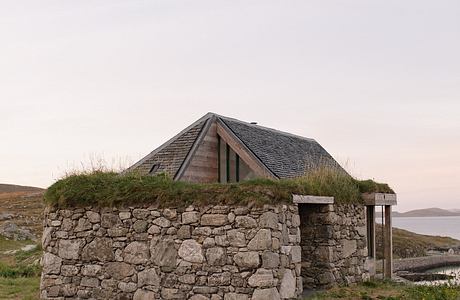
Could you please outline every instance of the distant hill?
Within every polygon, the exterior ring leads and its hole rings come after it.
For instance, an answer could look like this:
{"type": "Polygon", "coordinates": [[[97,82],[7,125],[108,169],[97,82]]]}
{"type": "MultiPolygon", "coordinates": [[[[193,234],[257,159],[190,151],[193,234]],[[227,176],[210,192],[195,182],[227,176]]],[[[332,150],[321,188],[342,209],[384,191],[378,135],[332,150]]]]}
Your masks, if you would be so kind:
{"type": "Polygon", "coordinates": [[[0,184],[0,193],[7,193],[26,192],[39,192],[44,190],[38,187],[24,186],[10,184],[0,184]]]}
{"type": "MultiPolygon", "coordinates": [[[[395,258],[404,258],[426,256],[430,250],[441,250],[445,252],[450,248],[458,249],[460,246],[460,241],[449,237],[434,236],[418,234],[405,230],[393,227],[393,253],[395,258]]],[[[377,254],[378,258],[382,258],[382,228],[380,224],[377,224],[376,229],[376,234],[377,254]]]]}
{"type": "Polygon", "coordinates": [[[404,213],[400,213],[396,211],[395,210],[392,214],[393,217],[435,217],[456,216],[460,216],[460,210],[448,210],[437,208],[426,208],[428,209],[424,209],[412,210],[404,213]]]}
{"type": "Polygon", "coordinates": [[[12,222],[21,227],[24,227],[32,231],[38,238],[41,234],[42,228],[43,209],[44,207],[43,200],[43,194],[45,190],[37,187],[23,186],[8,184],[0,184],[0,225],[6,222],[12,222]]]}

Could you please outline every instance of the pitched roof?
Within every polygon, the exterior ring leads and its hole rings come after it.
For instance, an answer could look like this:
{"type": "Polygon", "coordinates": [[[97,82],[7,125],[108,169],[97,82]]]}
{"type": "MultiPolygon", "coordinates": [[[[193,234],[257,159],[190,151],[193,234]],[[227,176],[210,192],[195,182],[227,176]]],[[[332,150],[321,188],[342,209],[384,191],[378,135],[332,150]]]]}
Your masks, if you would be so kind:
{"type": "Polygon", "coordinates": [[[205,126],[207,119],[202,118],[188,127],[177,135],[161,146],[153,151],[127,170],[134,170],[138,172],[142,175],[152,174],[165,173],[174,178],[193,146],[202,130],[205,126]]]}
{"type": "Polygon", "coordinates": [[[317,142],[313,139],[303,137],[261,126],[225,117],[219,116],[219,118],[262,163],[275,175],[279,178],[290,178],[299,177],[315,169],[322,167],[328,167],[343,170],[330,154],[317,142]]]}
{"type": "Polygon", "coordinates": [[[208,128],[207,124],[215,120],[234,135],[242,145],[256,157],[260,164],[266,167],[276,178],[288,178],[299,177],[313,170],[323,166],[335,168],[344,171],[329,153],[318,143],[314,140],[269,128],[218,115],[213,113],[209,113],[185,129],[180,133],[136,163],[128,170],[136,170],[143,174],[153,174],[164,172],[175,178],[182,165],[192,151],[194,145],[199,143],[204,136],[208,128]]]}

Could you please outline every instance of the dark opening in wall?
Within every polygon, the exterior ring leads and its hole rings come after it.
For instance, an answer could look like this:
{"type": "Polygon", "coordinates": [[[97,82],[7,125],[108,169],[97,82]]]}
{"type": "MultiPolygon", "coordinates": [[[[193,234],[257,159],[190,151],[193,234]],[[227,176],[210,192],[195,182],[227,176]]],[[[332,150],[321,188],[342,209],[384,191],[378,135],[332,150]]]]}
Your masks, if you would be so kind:
{"type": "Polygon", "coordinates": [[[334,278],[329,267],[332,258],[329,244],[333,234],[333,227],[327,219],[328,214],[328,205],[320,204],[299,204],[300,226],[301,241],[300,245],[302,249],[302,263],[301,274],[304,288],[309,289],[315,288],[319,286],[327,286],[334,278]]]}
{"type": "Polygon", "coordinates": [[[375,210],[375,206],[366,206],[366,219],[367,235],[367,239],[368,257],[373,258],[375,258],[375,210]]]}

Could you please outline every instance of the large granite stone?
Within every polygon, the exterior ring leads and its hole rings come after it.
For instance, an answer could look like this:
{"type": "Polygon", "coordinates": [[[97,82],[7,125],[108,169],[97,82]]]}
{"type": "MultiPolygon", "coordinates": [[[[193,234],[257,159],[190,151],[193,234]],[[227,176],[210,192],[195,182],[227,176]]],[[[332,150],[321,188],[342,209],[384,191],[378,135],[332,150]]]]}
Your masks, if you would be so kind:
{"type": "Polygon", "coordinates": [[[244,233],[239,231],[240,230],[229,230],[227,233],[228,243],[234,247],[245,247],[246,245],[246,240],[245,235],[244,233]]]}
{"type": "Polygon", "coordinates": [[[279,292],[282,299],[291,298],[295,298],[296,296],[296,280],[291,271],[292,270],[285,270],[284,273],[281,283],[280,290],[279,292]]]}
{"type": "Polygon", "coordinates": [[[278,229],[278,215],[272,212],[267,212],[263,213],[259,220],[259,223],[260,227],[274,229],[274,230],[278,229]]]}
{"type": "Polygon", "coordinates": [[[71,259],[75,260],[79,259],[79,252],[81,249],[85,242],[84,240],[80,239],[74,239],[72,240],[60,240],[58,244],[59,246],[58,254],[60,258],[67,259],[71,259]]]}
{"type": "Polygon", "coordinates": [[[83,261],[92,261],[97,260],[102,262],[106,262],[114,260],[114,250],[112,247],[112,240],[107,238],[95,238],[93,241],[84,247],[82,253],[82,257],[83,261]]]}
{"type": "Polygon", "coordinates": [[[146,219],[149,215],[150,217],[151,212],[147,209],[134,209],[133,212],[133,216],[138,219],[142,219],[140,220],[146,219]]]}
{"type": "Polygon", "coordinates": [[[275,288],[269,288],[267,289],[257,289],[255,290],[251,299],[252,300],[279,300],[281,299],[277,289],[275,288]]]}
{"type": "Polygon", "coordinates": [[[226,251],[224,248],[220,247],[214,247],[206,250],[206,259],[209,265],[218,266],[222,266],[226,264],[227,260],[227,256],[226,251]]]}
{"type": "Polygon", "coordinates": [[[177,260],[177,252],[174,241],[169,239],[159,241],[156,245],[152,243],[150,250],[151,254],[151,258],[154,263],[158,266],[163,267],[175,268],[177,260]]]}
{"type": "Polygon", "coordinates": [[[105,228],[111,228],[122,225],[122,223],[118,215],[117,214],[107,213],[103,213],[101,217],[101,226],[105,228]]]}
{"type": "Polygon", "coordinates": [[[113,278],[117,280],[122,280],[129,276],[132,276],[134,273],[134,268],[132,265],[122,262],[110,262],[105,265],[105,273],[113,278]]]}
{"type": "Polygon", "coordinates": [[[46,274],[60,274],[61,270],[62,263],[62,259],[58,256],[51,254],[53,253],[46,252],[43,256],[43,273],[46,274]]]}
{"type": "Polygon", "coordinates": [[[261,268],[256,271],[248,280],[248,284],[252,287],[258,287],[263,288],[276,286],[276,281],[273,276],[273,272],[270,270],[265,269],[261,268]]]}
{"type": "Polygon", "coordinates": [[[155,293],[151,291],[138,289],[134,294],[133,300],[155,300],[155,293]]]}
{"type": "Polygon", "coordinates": [[[194,263],[200,263],[204,262],[204,257],[202,251],[202,246],[194,240],[193,239],[189,239],[182,242],[178,252],[179,256],[186,261],[194,263]]]}
{"type": "Polygon", "coordinates": [[[253,228],[257,227],[257,223],[256,220],[251,217],[247,216],[237,216],[235,219],[236,228],[237,227],[249,228],[253,228]]]}
{"type": "Polygon", "coordinates": [[[234,293],[226,293],[224,296],[224,300],[249,300],[249,299],[248,295],[244,294],[234,293]]]}
{"type": "Polygon", "coordinates": [[[88,264],[83,266],[82,265],[81,272],[83,274],[81,275],[94,277],[100,274],[102,267],[103,266],[92,264],[88,264]]]}
{"type": "Polygon", "coordinates": [[[51,235],[54,230],[54,228],[50,227],[45,227],[42,236],[42,241],[41,239],[42,245],[42,249],[46,249],[48,246],[52,238],[52,236],[51,235]]]}
{"type": "Polygon", "coordinates": [[[167,219],[163,217],[159,217],[159,218],[154,219],[152,223],[160,227],[165,228],[170,226],[171,224],[171,222],[167,219]]]}
{"type": "Polygon", "coordinates": [[[356,240],[342,240],[341,245],[342,243],[343,251],[343,257],[348,257],[357,251],[357,244],[356,240]]]}
{"type": "Polygon", "coordinates": [[[74,230],[74,232],[80,232],[92,229],[92,225],[88,219],[86,218],[80,218],[78,221],[77,225],[74,230]]]}
{"type": "Polygon", "coordinates": [[[265,251],[262,255],[262,267],[268,269],[278,268],[280,263],[280,258],[278,253],[276,253],[269,251],[265,251]]]}
{"type": "Polygon", "coordinates": [[[268,229],[260,229],[254,237],[248,244],[248,246],[247,246],[249,250],[266,250],[271,248],[272,242],[271,235],[271,231],[268,229]]]}
{"type": "MultiPolygon", "coordinates": [[[[61,273],[59,273],[63,276],[66,276],[71,277],[77,275],[79,272],[79,268],[73,265],[63,265],[61,268],[61,273]]],[[[44,265],[45,267],[45,264],[44,265]]]]}
{"type": "Polygon", "coordinates": [[[154,268],[150,268],[138,273],[138,287],[142,287],[146,285],[157,287],[161,286],[160,285],[160,278],[154,268]]]}
{"type": "Polygon", "coordinates": [[[123,253],[123,257],[125,262],[133,264],[142,264],[147,263],[147,262],[150,258],[149,247],[148,249],[147,243],[141,242],[136,242],[138,241],[130,243],[128,246],[127,245],[123,253]]]}
{"type": "Polygon", "coordinates": [[[80,284],[81,286],[94,288],[99,287],[100,283],[99,279],[92,277],[83,277],[81,280],[80,284]]]}
{"type": "Polygon", "coordinates": [[[136,233],[142,233],[147,231],[148,224],[147,221],[143,220],[138,220],[134,223],[133,228],[136,233]]]}
{"type": "Polygon", "coordinates": [[[163,210],[163,214],[167,219],[171,220],[175,220],[177,216],[177,210],[175,209],[168,209],[168,208],[163,210]]]}
{"type": "Polygon", "coordinates": [[[194,212],[186,212],[182,213],[182,223],[185,224],[190,224],[195,223],[199,221],[199,214],[200,213],[192,211],[194,212]]]}
{"type": "Polygon", "coordinates": [[[119,282],[118,287],[118,289],[122,291],[122,292],[131,293],[136,291],[137,289],[137,284],[132,282],[119,282]]]}
{"type": "Polygon", "coordinates": [[[221,214],[204,214],[201,218],[201,225],[204,226],[222,226],[228,223],[228,219],[227,215],[221,214]]]}
{"type": "Polygon", "coordinates": [[[252,252],[240,252],[234,255],[234,260],[235,264],[243,270],[250,269],[254,269],[259,267],[260,263],[259,253],[255,252],[251,251],[252,252]]]}

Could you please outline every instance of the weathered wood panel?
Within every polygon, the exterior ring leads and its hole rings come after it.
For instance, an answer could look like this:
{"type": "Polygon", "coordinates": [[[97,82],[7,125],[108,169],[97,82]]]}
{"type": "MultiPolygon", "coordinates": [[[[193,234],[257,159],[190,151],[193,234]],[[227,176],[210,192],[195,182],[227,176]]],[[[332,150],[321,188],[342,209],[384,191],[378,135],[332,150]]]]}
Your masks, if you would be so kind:
{"type": "Polygon", "coordinates": [[[182,181],[204,183],[218,182],[218,161],[217,146],[218,144],[217,139],[216,124],[213,122],[198,148],[194,154],[180,179],[182,181]]]}

